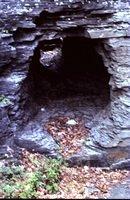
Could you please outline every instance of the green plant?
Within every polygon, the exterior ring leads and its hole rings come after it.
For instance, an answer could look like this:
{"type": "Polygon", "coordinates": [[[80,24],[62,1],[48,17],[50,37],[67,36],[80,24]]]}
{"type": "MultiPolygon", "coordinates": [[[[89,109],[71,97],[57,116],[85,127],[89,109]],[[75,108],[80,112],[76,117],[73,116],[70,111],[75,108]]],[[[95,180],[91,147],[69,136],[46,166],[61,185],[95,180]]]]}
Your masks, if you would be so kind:
{"type": "Polygon", "coordinates": [[[27,173],[25,172],[21,178],[20,180],[18,176],[17,177],[15,176],[11,169],[9,171],[8,169],[7,175],[9,175],[9,177],[11,173],[11,177],[10,176],[8,181],[7,179],[4,183],[5,184],[1,184],[0,189],[4,192],[4,196],[7,198],[14,198],[18,197],[23,198],[36,198],[37,196],[37,188],[41,185],[42,181],[42,176],[41,172],[36,171],[36,172],[27,173]]]}
{"type": "Polygon", "coordinates": [[[61,171],[61,168],[62,160],[52,159],[48,159],[45,166],[46,182],[46,190],[51,193],[54,193],[58,191],[58,187],[59,179],[61,171]]]}
{"type": "Polygon", "coordinates": [[[3,194],[5,198],[10,198],[17,197],[17,193],[19,193],[19,192],[22,187],[21,181],[20,183],[19,180],[23,180],[22,179],[24,176],[24,168],[22,166],[18,166],[12,165],[10,166],[5,166],[0,168],[0,176],[1,180],[0,185],[0,193],[2,193],[3,194]]]}
{"type": "Polygon", "coordinates": [[[42,173],[39,171],[33,171],[35,172],[31,172],[26,174],[26,178],[23,185],[22,190],[22,192],[20,192],[19,197],[22,198],[36,198],[37,196],[37,190],[39,186],[42,186],[42,182],[43,178],[42,173]]]}
{"type": "Polygon", "coordinates": [[[5,199],[6,198],[15,198],[19,196],[19,193],[22,188],[22,184],[20,183],[10,182],[6,182],[4,183],[0,186],[0,190],[3,191],[5,199]]]}
{"type": "Polygon", "coordinates": [[[2,190],[3,190],[5,194],[5,198],[12,198],[13,196],[14,186],[13,188],[11,184],[3,184],[2,186],[2,190]]]}
{"type": "Polygon", "coordinates": [[[21,176],[22,178],[24,171],[24,170],[22,166],[18,166],[12,165],[13,166],[9,166],[1,167],[0,170],[0,177],[4,177],[4,179],[9,179],[19,177],[21,176]]]}
{"type": "Polygon", "coordinates": [[[40,189],[44,189],[50,193],[54,193],[58,191],[58,189],[60,178],[61,166],[63,161],[49,158],[44,158],[34,154],[30,154],[26,156],[25,162],[26,164],[18,166],[12,164],[12,165],[5,166],[0,168],[0,197],[7,198],[23,198],[27,199],[34,198],[36,199],[38,197],[39,187],[40,189]]]}

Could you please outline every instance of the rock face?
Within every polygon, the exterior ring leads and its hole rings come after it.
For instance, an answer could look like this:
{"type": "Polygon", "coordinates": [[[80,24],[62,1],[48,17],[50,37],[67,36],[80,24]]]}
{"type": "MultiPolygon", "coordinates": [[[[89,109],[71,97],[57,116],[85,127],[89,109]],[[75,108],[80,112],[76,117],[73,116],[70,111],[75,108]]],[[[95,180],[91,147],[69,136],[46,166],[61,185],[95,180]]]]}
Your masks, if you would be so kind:
{"type": "Polygon", "coordinates": [[[19,146],[33,152],[36,152],[50,156],[56,157],[56,150],[58,153],[58,146],[51,136],[45,131],[42,130],[41,127],[37,126],[37,129],[35,125],[31,124],[27,125],[32,127],[31,128],[27,127],[24,129],[27,129],[22,132],[21,130],[21,135],[15,137],[15,143],[19,146]],[[29,131],[30,129],[30,133],[29,131]]]}
{"type": "Polygon", "coordinates": [[[111,189],[109,193],[110,193],[108,198],[113,199],[123,199],[121,198],[125,199],[129,199],[130,193],[129,187],[130,183],[129,176],[126,180],[119,184],[115,186],[111,189]]]}
{"type": "MultiPolygon", "coordinates": [[[[102,58],[105,66],[110,74],[110,79],[109,83],[110,87],[110,101],[108,106],[96,117],[91,125],[91,134],[89,139],[96,148],[103,148],[103,151],[108,149],[113,151],[117,148],[130,148],[130,4],[129,0],[101,0],[97,1],[93,0],[52,0],[12,0],[8,1],[0,0],[0,86],[0,95],[5,97],[0,102],[0,137],[1,145],[6,144],[7,139],[11,137],[12,139],[19,131],[21,134],[21,128],[37,113],[37,106],[31,100],[33,93],[33,87],[34,81],[29,77],[32,72],[32,64],[37,66],[39,63],[50,70],[55,71],[59,68],[62,62],[62,51],[63,43],[65,38],[80,37],[98,41],[95,49],[102,58]],[[3,101],[5,102],[3,107],[3,101]]],[[[119,162],[124,159],[129,159],[129,156],[125,157],[122,156],[119,160],[119,162]]],[[[85,142],[88,149],[89,143],[85,142]]]]}

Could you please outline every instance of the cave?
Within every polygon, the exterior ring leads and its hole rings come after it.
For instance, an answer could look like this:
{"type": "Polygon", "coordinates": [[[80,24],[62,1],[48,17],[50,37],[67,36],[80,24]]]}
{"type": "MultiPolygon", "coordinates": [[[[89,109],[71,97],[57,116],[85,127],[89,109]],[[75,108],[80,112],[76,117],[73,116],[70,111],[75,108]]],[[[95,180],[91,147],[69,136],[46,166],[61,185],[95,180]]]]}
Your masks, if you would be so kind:
{"type": "Polygon", "coordinates": [[[129,101],[130,93],[130,53],[129,2],[123,0],[110,2],[106,0],[92,1],[80,1],[75,0],[69,1],[50,1],[34,0],[27,4],[21,0],[19,4],[11,3],[8,5],[2,1],[1,6],[1,22],[0,65],[1,70],[0,83],[1,96],[0,101],[0,129],[1,148],[3,152],[0,157],[6,152],[9,156],[8,146],[16,152],[16,147],[25,148],[30,150],[34,149],[38,152],[43,154],[47,152],[58,154],[57,140],[46,130],[46,124],[52,120],[53,121],[59,117],[66,120],[66,117],[75,121],[79,124],[83,122],[85,134],[90,133],[83,141],[81,151],[77,153],[73,160],[83,160],[90,161],[115,168],[129,165],[130,161],[130,152],[129,148],[130,140],[130,99],[129,101]]]}
{"type": "MultiPolygon", "coordinates": [[[[36,108],[36,113],[39,113],[39,110],[46,107],[51,114],[51,117],[61,115],[67,115],[73,117],[80,117],[84,119],[86,124],[93,120],[94,116],[108,105],[110,101],[110,91],[109,82],[110,76],[103,62],[102,56],[98,53],[97,48],[101,41],[99,40],[93,40],[83,37],[66,37],[61,41],[57,40],[51,41],[45,41],[40,43],[36,49],[29,69],[28,80],[29,89],[28,93],[30,94],[29,100],[31,98],[33,103],[31,109],[34,111],[36,108]],[[49,57],[54,54],[53,58],[49,57]],[[52,115],[52,110],[54,111],[52,115]]],[[[30,104],[30,100],[26,105],[27,111],[30,104]]],[[[49,113],[46,117],[44,114],[44,118],[48,119],[49,113]]],[[[43,113],[40,114],[41,118],[43,118],[43,113]]]]}

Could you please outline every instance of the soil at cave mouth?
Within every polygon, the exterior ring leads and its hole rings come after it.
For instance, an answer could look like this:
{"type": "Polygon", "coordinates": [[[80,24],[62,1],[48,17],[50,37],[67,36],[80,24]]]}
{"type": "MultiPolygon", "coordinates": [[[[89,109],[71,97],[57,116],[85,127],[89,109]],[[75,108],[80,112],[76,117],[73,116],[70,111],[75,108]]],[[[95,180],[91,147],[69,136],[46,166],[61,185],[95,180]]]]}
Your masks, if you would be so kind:
{"type": "Polygon", "coordinates": [[[87,124],[91,123],[95,116],[107,105],[106,96],[102,95],[99,97],[95,96],[97,95],[89,96],[84,96],[80,95],[75,97],[75,96],[58,99],[47,99],[47,104],[46,102],[45,106],[41,104],[40,110],[36,116],[33,120],[33,124],[40,124],[40,126],[50,134],[59,145],[60,147],[60,152],[64,158],[67,158],[72,155],[79,151],[83,144],[83,143],[90,133],[89,128],[86,128],[86,124],[87,124]]]}
{"type": "Polygon", "coordinates": [[[87,136],[87,130],[84,125],[84,120],[80,118],[76,118],[72,119],[68,117],[63,116],[59,116],[59,117],[50,118],[50,120],[45,125],[45,127],[47,130],[60,145],[60,152],[62,155],[62,156],[66,158],[79,151],[82,146],[82,142],[84,141],[87,136]]]}

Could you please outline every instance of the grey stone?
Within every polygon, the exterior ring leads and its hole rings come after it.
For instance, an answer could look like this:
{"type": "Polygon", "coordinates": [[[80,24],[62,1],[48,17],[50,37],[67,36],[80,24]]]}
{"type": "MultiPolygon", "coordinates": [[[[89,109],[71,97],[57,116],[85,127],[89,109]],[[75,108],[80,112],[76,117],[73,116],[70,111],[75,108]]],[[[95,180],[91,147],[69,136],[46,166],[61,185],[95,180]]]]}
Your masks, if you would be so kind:
{"type": "Polygon", "coordinates": [[[114,29],[108,28],[107,28],[103,30],[99,29],[87,29],[87,33],[89,33],[90,37],[90,38],[94,39],[99,38],[105,38],[120,37],[125,37],[126,35],[126,31],[124,30],[120,30],[116,29],[112,28],[114,29]]]}
{"type": "Polygon", "coordinates": [[[102,151],[93,147],[89,146],[87,147],[86,146],[82,147],[82,150],[77,153],[73,155],[67,159],[66,160],[70,166],[79,165],[77,166],[87,165],[93,167],[91,166],[95,167],[99,166],[102,167],[107,166],[107,162],[105,156],[105,152],[102,151]]]}
{"type": "Polygon", "coordinates": [[[101,191],[93,185],[91,186],[89,186],[85,187],[84,191],[84,195],[85,199],[91,197],[89,196],[95,193],[101,191]]]}
{"type": "Polygon", "coordinates": [[[52,71],[56,71],[55,72],[57,71],[59,66],[60,66],[61,62],[61,58],[62,54],[61,49],[55,48],[54,50],[46,51],[42,51],[41,49],[40,54],[41,54],[40,59],[41,64],[46,68],[52,71]]]}
{"type": "Polygon", "coordinates": [[[20,135],[15,136],[14,141],[14,143],[22,148],[24,148],[32,152],[36,152],[50,156],[54,156],[59,155],[55,153],[58,152],[59,147],[51,136],[45,131],[41,129],[41,127],[36,126],[33,124],[29,124],[21,134],[20,132],[20,135]]]}
{"type": "MultiPolygon", "coordinates": [[[[125,129],[123,130],[122,130],[118,136],[120,138],[123,140],[129,138],[130,138],[130,130],[129,129],[125,129]]],[[[130,127],[129,126],[129,128],[130,128],[130,127]]]]}
{"type": "Polygon", "coordinates": [[[8,115],[7,114],[7,110],[3,108],[0,108],[0,131],[1,129],[0,134],[0,141],[1,139],[0,143],[2,143],[3,140],[3,143],[7,140],[5,139],[11,135],[10,124],[10,120],[8,115]]]}
{"type": "Polygon", "coordinates": [[[117,185],[113,187],[112,188],[109,193],[109,194],[108,198],[111,199],[129,199],[130,197],[130,178],[129,176],[126,180],[121,183],[120,183],[117,185]]]}
{"type": "Polygon", "coordinates": [[[129,26],[126,33],[128,38],[129,36],[130,38],[130,26],[129,26]]]}
{"type": "Polygon", "coordinates": [[[130,170],[130,159],[125,159],[127,160],[123,160],[116,163],[112,164],[110,168],[113,170],[118,169],[126,169],[130,170]]]}

